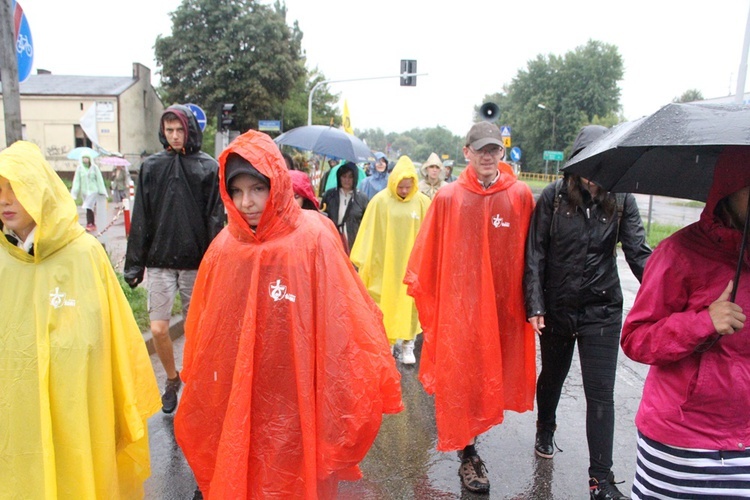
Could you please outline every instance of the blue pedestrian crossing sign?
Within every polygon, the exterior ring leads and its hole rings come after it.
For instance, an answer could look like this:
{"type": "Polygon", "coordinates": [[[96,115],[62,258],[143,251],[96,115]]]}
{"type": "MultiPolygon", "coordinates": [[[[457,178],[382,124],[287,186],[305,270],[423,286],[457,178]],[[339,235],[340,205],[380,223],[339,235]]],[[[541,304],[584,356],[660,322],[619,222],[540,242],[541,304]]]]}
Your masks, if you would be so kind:
{"type": "Polygon", "coordinates": [[[522,152],[520,148],[518,147],[513,147],[510,151],[510,156],[512,161],[518,162],[521,158],[522,156],[522,152]]]}
{"type": "Polygon", "coordinates": [[[191,110],[195,116],[201,131],[204,131],[207,124],[207,120],[205,112],[197,104],[188,103],[184,105],[191,110]]]}
{"type": "Polygon", "coordinates": [[[500,127],[501,137],[511,137],[511,127],[509,126],[502,126],[500,127]]]}

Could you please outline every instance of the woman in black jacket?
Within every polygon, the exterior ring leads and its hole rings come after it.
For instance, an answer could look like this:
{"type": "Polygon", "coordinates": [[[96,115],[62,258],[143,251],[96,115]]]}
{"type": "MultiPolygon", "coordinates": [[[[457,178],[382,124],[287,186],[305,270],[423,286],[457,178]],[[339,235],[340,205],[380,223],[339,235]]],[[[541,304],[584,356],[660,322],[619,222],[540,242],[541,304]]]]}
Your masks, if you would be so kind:
{"type": "Polygon", "coordinates": [[[344,237],[342,241],[346,241],[346,249],[347,255],[355,240],[363,215],[368,203],[368,197],[357,189],[359,170],[354,163],[348,162],[338,168],[336,173],[337,179],[337,187],[328,190],[323,194],[321,205],[323,210],[334,223],[344,237]]]}
{"type": "MultiPolygon", "coordinates": [[[[635,199],[631,194],[611,194],[580,176],[566,174],[565,178],[551,184],[545,188],[536,205],[527,239],[524,284],[527,315],[540,340],[542,367],[537,383],[538,420],[535,447],[536,455],[551,459],[555,451],[556,410],[577,340],[587,407],[586,426],[590,460],[589,483],[592,499],[626,499],[614,484],[612,465],[614,422],[614,385],[622,317],[623,298],[617,269],[616,246],[619,240],[632,272],[640,282],[646,261],[651,252],[645,240],[645,234],[635,199]]],[[[573,146],[573,157],[608,129],[598,126],[587,126],[582,129],[573,146]]]]}

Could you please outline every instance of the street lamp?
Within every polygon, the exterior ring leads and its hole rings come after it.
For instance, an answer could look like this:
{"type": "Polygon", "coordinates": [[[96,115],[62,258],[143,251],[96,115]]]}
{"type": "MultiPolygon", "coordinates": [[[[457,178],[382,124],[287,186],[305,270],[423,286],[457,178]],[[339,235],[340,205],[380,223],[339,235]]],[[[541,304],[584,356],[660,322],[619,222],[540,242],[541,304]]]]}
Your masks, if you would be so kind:
{"type": "Polygon", "coordinates": [[[554,150],[555,149],[556,139],[556,116],[555,112],[548,108],[543,104],[540,103],[536,105],[538,108],[549,111],[552,115],[552,144],[551,148],[554,150]]]}
{"type": "MultiPolygon", "coordinates": [[[[552,144],[551,149],[555,151],[556,137],[556,115],[554,111],[548,108],[544,104],[540,103],[536,105],[539,108],[548,111],[552,114],[552,144]]],[[[545,175],[547,175],[547,166],[548,162],[545,160],[545,175]]],[[[559,161],[558,166],[559,168],[559,161]]]]}

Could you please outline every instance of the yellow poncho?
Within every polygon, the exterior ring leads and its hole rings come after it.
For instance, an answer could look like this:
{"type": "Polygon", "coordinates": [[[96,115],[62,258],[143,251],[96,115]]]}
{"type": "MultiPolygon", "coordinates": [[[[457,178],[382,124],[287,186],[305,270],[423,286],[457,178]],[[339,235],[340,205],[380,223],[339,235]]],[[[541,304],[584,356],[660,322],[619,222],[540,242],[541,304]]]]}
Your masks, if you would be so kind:
{"type": "Polygon", "coordinates": [[[46,499],[63,498],[87,499],[138,498],[143,496],[142,484],[150,472],[146,419],[160,408],[159,392],[144,342],[106,254],[101,245],[79,225],[76,205],[65,187],[34,144],[20,141],[0,153],[0,175],[9,181],[17,199],[36,223],[33,257],[0,236],[0,396],[0,498],[46,499]]]}
{"type": "Polygon", "coordinates": [[[349,258],[358,269],[359,274],[369,293],[383,312],[385,329],[391,344],[400,339],[412,341],[420,330],[414,299],[407,295],[407,287],[403,281],[411,250],[431,200],[419,191],[417,172],[411,160],[406,156],[401,156],[388,180],[387,189],[379,192],[369,202],[349,258]],[[410,193],[403,199],[397,195],[397,186],[403,179],[413,179],[413,184],[410,193]]]}

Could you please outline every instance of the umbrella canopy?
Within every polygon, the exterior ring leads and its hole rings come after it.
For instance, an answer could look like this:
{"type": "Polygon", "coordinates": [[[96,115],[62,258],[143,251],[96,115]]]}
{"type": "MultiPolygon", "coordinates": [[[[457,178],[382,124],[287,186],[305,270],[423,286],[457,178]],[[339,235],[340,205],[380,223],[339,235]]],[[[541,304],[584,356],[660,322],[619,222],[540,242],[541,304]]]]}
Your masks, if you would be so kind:
{"type": "Polygon", "coordinates": [[[98,152],[88,147],[77,147],[70,151],[67,155],[67,159],[80,160],[82,157],[87,156],[93,159],[101,155],[98,152]]]}
{"type": "MultiPolygon", "coordinates": [[[[329,174],[326,180],[326,184],[323,189],[326,190],[337,187],[337,173],[339,169],[343,164],[342,162],[331,169],[329,174]]],[[[357,188],[359,188],[364,180],[367,176],[366,173],[362,167],[356,164],[358,171],[358,177],[357,188]]]]}
{"type": "Polygon", "coordinates": [[[621,124],[591,144],[566,163],[564,172],[577,174],[595,182],[610,191],[652,194],[705,201],[712,183],[714,165],[724,145],[750,145],[750,106],[694,104],[673,104],[665,106],[650,116],[621,124]]]}
{"type": "Polygon", "coordinates": [[[355,136],[333,127],[318,125],[311,125],[294,128],[280,135],[274,140],[277,145],[286,145],[301,149],[310,151],[330,157],[351,161],[355,163],[369,161],[373,158],[372,152],[364,142],[355,136]]]}
{"type": "Polygon", "coordinates": [[[108,156],[106,157],[101,157],[98,162],[103,165],[118,166],[122,166],[127,167],[132,165],[127,159],[121,157],[113,156],[108,156]]]}

